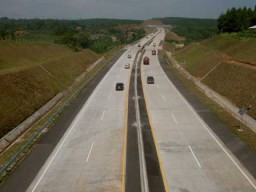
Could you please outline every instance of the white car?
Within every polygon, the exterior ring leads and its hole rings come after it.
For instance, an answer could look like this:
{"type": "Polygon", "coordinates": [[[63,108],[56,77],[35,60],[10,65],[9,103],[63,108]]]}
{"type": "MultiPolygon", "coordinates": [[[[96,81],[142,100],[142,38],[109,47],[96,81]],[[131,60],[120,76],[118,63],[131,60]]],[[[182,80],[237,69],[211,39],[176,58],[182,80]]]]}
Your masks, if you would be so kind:
{"type": "Polygon", "coordinates": [[[130,68],[130,64],[128,63],[125,64],[125,69],[129,69],[130,68]]]}

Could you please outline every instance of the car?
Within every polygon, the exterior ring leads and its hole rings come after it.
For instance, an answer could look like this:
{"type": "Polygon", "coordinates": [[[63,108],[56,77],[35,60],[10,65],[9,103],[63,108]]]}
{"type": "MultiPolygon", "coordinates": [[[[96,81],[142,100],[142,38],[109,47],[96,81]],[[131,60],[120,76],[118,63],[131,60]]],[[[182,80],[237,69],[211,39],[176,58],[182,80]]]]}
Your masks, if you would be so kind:
{"type": "Polygon", "coordinates": [[[131,54],[128,54],[128,58],[132,58],[131,54]]]}
{"type": "Polygon", "coordinates": [[[156,43],[153,43],[153,47],[156,47],[156,43]]]}
{"type": "Polygon", "coordinates": [[[152,76],[148,76],[147,79],[147,84],[154,84],[154,77],[152,76]]]}
{"type": "Polygon", "coordinates": [[[124,89],[124,83],[119,83],[121,82],[117,83],[116,84],[116,91],[123,91],[124,89]]]}
{"type": "Polygon", "coordinates": [[[139,45],[138,43],[138,47],[141,47],[140,43],[139,45]]]}
{"type": "Polygon", "coordinates": [[[130,68],[130,64],[128,63],[125,64],[125,69],[129,69],[130,68]]]}
{"type": "Polygon", "coordinates": [[[152,51],[152,55],[156,55],[156,50],[154,48],[152,51]]]}

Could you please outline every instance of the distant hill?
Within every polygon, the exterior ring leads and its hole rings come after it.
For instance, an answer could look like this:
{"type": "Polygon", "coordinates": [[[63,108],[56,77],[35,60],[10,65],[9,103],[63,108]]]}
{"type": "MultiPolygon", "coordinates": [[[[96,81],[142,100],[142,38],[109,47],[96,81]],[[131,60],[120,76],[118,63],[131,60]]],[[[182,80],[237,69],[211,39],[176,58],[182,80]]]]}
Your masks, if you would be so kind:
{"type": "Polygon", "coordinates": [[[209,38],[217,33],[217,20],[215,19],[207,19],[187,18],[171,17],[168,17],[164,18],[157,18],[160,20],[165,24],[170,25],[172,26],[172,30],[178,35],[186,38],[187,43],[196,41],[209,38]]]}

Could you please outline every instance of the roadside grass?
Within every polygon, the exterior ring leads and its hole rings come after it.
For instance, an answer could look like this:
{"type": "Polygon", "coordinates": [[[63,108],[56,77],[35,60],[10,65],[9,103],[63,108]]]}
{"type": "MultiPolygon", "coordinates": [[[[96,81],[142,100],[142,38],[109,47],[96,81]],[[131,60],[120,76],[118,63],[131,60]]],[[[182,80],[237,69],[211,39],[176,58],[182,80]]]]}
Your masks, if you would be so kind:
{"type": "MultiPolygon", "coordinates": [[[[89,72],[86,75],[65,97],[46,114],[41,118],[33,125],[18,139],[8,148],[0,155],[0,169],[8,162],[9,162],[14,155],[34,136],[45,123],[49,121],[50,117],[52,117],[54,113],[62,107],[64,106],[64,109],[61,112],[53,121],[47,128],[47,130],[51,128],[52,126],[56,124],[56,123],[63,113],[67,107],[78,97],[80,92],[86,90],[86,85],[98,74],[117,53],[121,49],[124,47],[122,45],[111,50],[107,53],[105,54],[105,58],[108,58],[102,61],[95,67],[89,72]],[[70,99],[71,99],[68,106],[63,105],[70,99]],[[77,97],[72,97],[78,90],[79,94],[75,96],[77,97]]],[[[25,152],[16,163],[8,172],[6,175],[0,176],[0,184],[3,180],[8,174],[10,172],[16,167],[17,167],[20,161],[28,154],[30,150],[33,146],[33,142],[32,144],[25,152]]],[[[46,131],[45,130],[35,142],[34,140],[34,144],[38,142],[43,136],[46,131]]]]}
{"type": "Polygon", "coordinates": [[[40,31],[31,31],[30,29],[30,31],[20,36],[17,36],[16,39],[18,40],[22,40],[20,41],[31,43],[29,42],[34,43],[41,43],[50,44],[54,43],[54,40],[55,42],[57,36],[53,34],[53,32],[38,30],[40,31]]]}
{"type": "MultiPolygon", "coordinates": [[[[101,56],[89,50],[85,50],[77,53],[69,51],[67,48],[69,55],[52,59],[50,62],[40,63],[35,62],[32,67],[25,70],[18,71],[0,75],[0,97],[0,138],[31,115],[48,101],[75,81],[76,77],[83,73],[86,69],[88,67],[97,60],[101,56]]],[[[56,49],[50,49],[42,53],[42,57],[46,58],[48,54],[53,57],[57,53],[49,54],[56,49]]],[[[24,54],[29,56],[28,50],[24,50],[24,54]]],[[[38,53],[43,49],[39,46],[38,53]]],[[[57,51],[63,49],[57,47],[57,51]]],[[[33,55],[33,52],[29,53],[33,55]]]]}
{"type": "Polygon", "coordinates": [[[193,43],[187,47],[178,51],[174,54],[176,60],[184,67],[194,76],[198,78],[202,77],[207,73],[221,61],[222,61],[222,54],[217,51],[212,50],[205,46],[201,45],[197,43],[193,43]]]}
{"type": "Polygon", "coordinates": [[[201,42],[202,43],[193,43],[182,49],[172,52],[175,58],[190,74],[199,79],[204,77],[203,82],[211,88],[225,97],[238,107],[247,107],[252,104],[252,108],[247,113],[255,119],[256,119],[256,67],[245,64],[248,63],[256,63],[256,40],[251,37],[242,38],[237,34],[223,34],[201,42]],[[240,63],[241,60],[246,63],[240,63]]]}
{"type": "Polygon", "coordinates": [[[38,65],[38,63],[48,62],[49,61],[54,59],[58,59],[58,57],[63,57],[67,55],[71,55],[74,54],[72,50],[64,46],[60,45],[50,45],[34,44],[30,44],[5,40],[2,41],[0,41],[0,75],[15,71],[18,71],[20,67],[21,68],[25,66],[33,67],[34,65],[38,65]]]}
{"type": "Polygon", "coordinates": [[[232,34],[222,34],[211,38],[202,42],[203,45],[226,54],[234,59],[242,62],[246,62],[253,63],[256,65],[256,38],[250,37],[243,37],[236,33],[232,34]]]}
{"type": "Polygon", "coordinates": [[[167,28],[165,29],[166,31],[165,41],[170,42],[174,42],[181,43],[185,41],[185,38],[180,36],[179,36],[173,32],[172,32],[170,28],[167,28]]]}
{"type": "Polygon", "coordinates": [[[238,65],[230,64],[223,61],[219,66],[206,77],[203,81],[208,86],[222,95],[227,98],[239,108],[244,107],[245,109],[249,105],[253,106],[248,112],[249,115],[256,118],[256,68],[254,69],[249,68],[238,65]]]}
{"type": "MultiPolygon", "coordinates": [[[[245,143],[254,151],[256,151],[256,134],[248,127],[244,125],[242,125],[243,132],[242,130],[242,132],[238,130],[240,123],[240,122],[231,115],[225,111],[222,107],[215,102],[209,98],[201,91],[198,88],[192,81],[188,80],[185,76],[180,73],[178,69],[177,69],[172,65],[168,65],[171,71],[173,71],[178,79],[195,95],[198,99],[208,107],[210,111],[211,111],[225,124],[245,143]]],[[[168,59],[167,56],[164,56],[165,59],[168,59]]]]}

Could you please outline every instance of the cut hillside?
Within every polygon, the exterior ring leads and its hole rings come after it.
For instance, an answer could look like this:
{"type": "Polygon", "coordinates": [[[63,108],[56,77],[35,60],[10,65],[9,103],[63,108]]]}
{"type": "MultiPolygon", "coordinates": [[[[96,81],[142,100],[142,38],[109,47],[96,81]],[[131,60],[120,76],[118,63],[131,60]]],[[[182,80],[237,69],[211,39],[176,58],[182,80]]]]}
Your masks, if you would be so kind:
{"type": "Polygon", "coordinates": [[[214,50],[217,50],[228,56],[234,60],[243,63],[254,65],[256,66],[256,38],[250,37],[243,37],[237,34],[223,34],[214,37],[210,39],[203,41],[202,44],[214,50]]]}
{"type": "Polygon", "coordinates": [[[238,107],[246,107],[250,105],[254,106],[247,112],[256,120],[256,46],[256,38],[243,38],[236,34],[223,34],[198,43],[191,44],[182,49],[172,52],[177,61],[188,71],[195,77],[200,80],[211,88],[227,98],[229,100],[238,107]]]}
{"type": "Polygon", "coordinates": [[[55,45],[49,45],[31,44],[27,44],[18,42],[4,41],[0,41],[0,75],[5,74],[6,72],[6,74],[24,69],[27,69],[41,63],[47,62],[54,59],[58,59],[58,57],[62,57],[70,54],[74,54],[70,49],[65,46],[55,45]]]}
{"type": "Polygon", "coordinates": [[[0,71],[0,121],[0,137],[8,132],[32,114],[61,91],[63,90],[73,83],[75,79],[101,56],[89,50],[85,50],[80,52],[75,52],[65,47],[53,45],[31,45],[19,43],[17,47],[11,43],[4,42],[6,48],[4,54],[1,53],[0,59],[2,68],[0,71]],[[29,66],[25,64],[29,62],[29,66]],[[21,66],[27,66],[24,68],[21,66]]]}
{"type": "Polygon", "coordinates": [[[248,114],[255,118],[256,118],[256,68],[254,69],[249,68],[224,62],[222,62],[219,66],[206,77],[202,82],[206,84],[211,88],[227,98],[233,103],[239,107],[247,107],[250,105],[254,106],[248,112],[248,114]]]}

